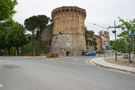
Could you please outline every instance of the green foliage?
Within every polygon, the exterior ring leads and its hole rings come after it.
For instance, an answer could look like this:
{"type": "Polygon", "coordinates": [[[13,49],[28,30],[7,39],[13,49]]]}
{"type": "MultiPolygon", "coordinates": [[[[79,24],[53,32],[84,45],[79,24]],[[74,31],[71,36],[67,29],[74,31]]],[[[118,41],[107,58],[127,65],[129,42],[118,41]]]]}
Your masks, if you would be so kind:
{"type": "Polygon", "coordinates": [[[87,31],[87,27],[85,27],[85,33],[91,36],[91,38],[94,34],[94,31],[88,30],[87,31]]]}
{"type": "Polygon", "coordinates": [[[31,40],[31,36],[28,36],[29,42],[31,40]]]}
{"type": "MultiPolygon", "coordinates": [[[[131,46],[131,42],[130,37],[127,36],[128,33],[134,33],[135,31],[135,18],[134,20],[126,21],[125,21],[119,17],[119,21],[122,23],[116,27],[119,28],[121,28],[122,32],[123,33],[121,33],[117,36],[122,37],[124,38],[128,48],[127,47],[129,54],[129,61],[130,63],[130,58],[131,46]]],[[[135,40],[135,39],[134,38],[134,40],[135,40]]]]}
{"type": "Polygon", "coordinates": [[[97,50],[97,47],[94,47],[94,50],[97,50]]]}
{"type": "MultiPolygon", "coordinates": [[[[35,49],[35,53],[38,54],[38,55],[42,53],[41,48],[40,50],[40,45],[36,43],[33,45],[31,44],[33,43],[27,43],[29,44],[25,45],[21,48],[21,53],[17,54],[20,55],[30,54],[34,53],[34,47],[35,49]]],[[[48,53],[50,48],[45,47],[44,46],[43,51],[44,54],[48,53]]],[[[12,47],[12,50],[11,55],[15,55],[16,51],[16,47],[12,47]]],[[[8,50],[6,47],[4,50],[4,54],[5,56],[8,52],[8,50]]]]}
{"type": "Polygon", "coordinates": [[[58,58],[59,56],[59,54],[57,53],[50,53],[50,52],[46,54],[46,55],[48,59],[50,55],[50,58],[58,58]]]}
{"type": "Polygon", "coordinates": [[[27,40],[25,37],[25,31],[23,26],[16,22],[11,19],[7,19],[6,21],[1,23],[0,26],[0,41],[1,39],[0,45],[1,49],[8,48],[9,52],[10,55],[10,49],[12,46],[17,47],[15,48],[21,47],[26,44],[27,44],[28,41],[27,40]]]}
{"type": "Polygon", "coordinates": [[[87,27],[85,27],[85,35],[86,45],[89,45],[87,44],[92,45],[92,41],[90,40],[88,40],[89,35],[91,37],[93,37],[94,33],[93,31],[87,30],[87,27]]]}
{"type": "Polygon", "coordinates": [[[119,53],[120,51],[124,52],[128,50],[127,45],[128,47],[128,45],[125,40],[124,38],[119,38],[121,39],[116,39],[115,42],[114,40],[112,45],[114,46],[115,50],[117,50],[119,53]]]}
{"type": "Polygon", "coordinates": [[[0,30],[0,49],[2,49],[6,47],[5,43],[7,43],[5,41],[6,31],[4,30],[0,30]]]}
{"type": "Polygon", "coordinates": [[[14,23],[7,31],[6,38],[5,36],[6,45],[8,46],[21,47],[26,44],[27,44],[28,41],[27,40],[25,37],[25,33],[24,35],[25,31],[25,30],[23,26],[16,22],[14,22],[14,23]]]}
{"type": "Polygon", "coordinates": [[[110,40],[110,46],[114,45],[113,44],[113,40],[110,40]]]}
{"type": "Polygon", "coordinates": [[[130,63],[133,63],[133,60],[130,60],[130,63]]]}
{"type": "Polygon", "coordinates": [[[44,15],[36,15],[38,16],[33,16],[26,19],[24,23],[26,29],[30,30],[32,32],[36,31],[34,30],[37,29],[40,31],[41,31],[47,26],[49,19],[50,18],[44,15]]]}
{"type": "MultiPolygon", "coordinates": [[[[36,39],[40,38],[39,39],[41,43],[41,34],[42,30],[44,30],[45,29],[47,25],[49,20],[51,19],[44,15],[36,15],[38,16],[33,16],[26,19],[24,23],[26,29],[27,29],[32,32],[32,40],[34,45],[34,37],[35,29],[37,29],[37,34],[36,39]]],[[[41,47],[42,49],[42,44],[41,47]]]]}
{"type": "MultiPolygon", "coordinates": [[[[40,48],[40,44],[39,46],[36,42],[33,46],[32,43],[28,43],[28,44],[23,46],[22,51],[22,55],[26,54],[27,53],[33,53],[34,51],[34,47],[35,49],[35,53],[39,54],[43,53],[42,52],[40,48]]],[[[43,51],[44,53],[48,53],[49,52],[49,48],[45,47],[44,46],[43,51]]]]}
{"type": "Polygon", "coordinates": [[[6,19],[10,17],[14,14],[15,14],[15,10],[14,9],[15,5],[17,5],[17,0],[0,0],[0,21],[6,20],[6,19]]]}

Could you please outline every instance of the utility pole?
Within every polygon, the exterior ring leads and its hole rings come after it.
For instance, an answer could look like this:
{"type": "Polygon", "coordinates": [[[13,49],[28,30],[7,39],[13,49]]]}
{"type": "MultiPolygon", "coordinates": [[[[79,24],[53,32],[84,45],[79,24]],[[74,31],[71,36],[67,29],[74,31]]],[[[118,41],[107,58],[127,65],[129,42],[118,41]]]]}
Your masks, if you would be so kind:
{"type": "MultiPolygon", "coordinates": [[[[114,24],[115,34],[115,41],[116,39],[116,22],[114,20],[114,24]]],[[[115,61],[117,61],[117,51],[115,49],[115,61]]]]}
{"type": "MultiPolygon", "coordinates": [[[[115,41],[116,39],[116,22],[114,20],[114,26],[111,27],[110,25],[107,30],[110,28],[114,28],[114,30],[112,31],[115,35],[115,41]]],[[[117,51],[115,49],[115,61],[117,61],[117,51]]]]}
{"type": "MultiPolygon", "coordinates": [[[[116,22],[114,20],[114,30],[112,31],[115,35],[115,41],[116,39],[116,22]]],[[[117,51],[115,49],[115,61],[117,61],[117,51]]]]}

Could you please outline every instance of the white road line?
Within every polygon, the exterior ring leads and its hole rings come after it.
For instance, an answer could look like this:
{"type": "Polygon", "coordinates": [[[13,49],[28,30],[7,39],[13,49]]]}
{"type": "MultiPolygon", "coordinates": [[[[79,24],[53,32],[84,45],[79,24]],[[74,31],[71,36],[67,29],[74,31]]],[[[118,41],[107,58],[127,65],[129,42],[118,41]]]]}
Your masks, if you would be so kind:
{"type": "Polygon", "coordinates": [[[86,65],[84,64],[79,64],[82,65],[86,65]]]}
{"type": "Polygon", "coordinates": [[[4,85],[0,84],[0,88],[4,87],[2,86],[4,85]]]}
{"type": "Polygon", "coordinates": [[[72,59],[75,60],[79,60],[77,59],[72,59]]]}
{"type": "Polygon", "coordinates": [[[70,64],[74,64],[76,63],[72,63],[70,64]]]}
{"type": "Polygon", "coordinates": [[[94,65],[90,64],[89,60],[90,61],[88,58],[86,61],[85,59],[86,66],[88,63],[88,65],[92,66],[94,65]]]}
{"type": "Polygon", "coordinates": [[[68,58],[73,58],[71,57],[65,57],[68,58]]]}

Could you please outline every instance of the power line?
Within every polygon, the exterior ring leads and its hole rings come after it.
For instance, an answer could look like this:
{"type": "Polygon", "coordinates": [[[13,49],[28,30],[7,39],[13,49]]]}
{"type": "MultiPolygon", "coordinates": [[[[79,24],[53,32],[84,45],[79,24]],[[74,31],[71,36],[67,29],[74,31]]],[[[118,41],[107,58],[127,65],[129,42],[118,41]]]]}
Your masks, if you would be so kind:
{"type": "Polygon", "coordinates": [[[84,21],[91,24],[102,28],[107,29],[106,27],[93,23],[86,21],[84,21]]]}

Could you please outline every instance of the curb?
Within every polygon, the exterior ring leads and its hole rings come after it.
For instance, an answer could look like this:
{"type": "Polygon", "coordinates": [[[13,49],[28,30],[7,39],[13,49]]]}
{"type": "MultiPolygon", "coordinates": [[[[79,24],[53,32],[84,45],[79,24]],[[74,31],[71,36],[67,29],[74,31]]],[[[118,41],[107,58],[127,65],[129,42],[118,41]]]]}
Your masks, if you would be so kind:
{"type": "Polygon", "coordinates": [[[113,69],[122,71],[127,72],[133,74],[135,74],[135,68],[124,66],[114,64],[110,63],[109,63],[103,60],[105,59],[102,58],[96,58],[92,59],[90,63],[92,62],[93,63],[98,66],[109,69],[113,69]]]}

